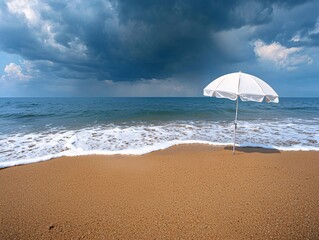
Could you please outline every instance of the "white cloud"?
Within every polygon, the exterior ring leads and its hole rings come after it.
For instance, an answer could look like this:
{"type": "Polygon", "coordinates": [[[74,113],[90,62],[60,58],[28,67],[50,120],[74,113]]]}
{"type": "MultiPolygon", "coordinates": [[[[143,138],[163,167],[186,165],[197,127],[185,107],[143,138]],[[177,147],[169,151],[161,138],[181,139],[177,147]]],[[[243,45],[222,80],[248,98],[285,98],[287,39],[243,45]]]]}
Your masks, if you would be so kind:
{"type": "Polygon", "coordinates": [[[318,18],[313,28],[305,32],[300,30],[300,31],[297,32],[291,39],[292,42],[296,42],[311,43],[312,39],[311,39],[313,35],[315,35],[319,34],[319,18],[318,18]]]}
{"type": "Polygon", "coordinates": [[[68,42],[68,45],[64,46],[56,41],[56,37],[57,33],[61,27],[59,23],[45,19],[43,16],[46,15],[59,15],[59,13],[52,10],[49,5],[42,1],[36,0],[7,0],[6,4],[8,9],[11,14],[25,18],[27,24],[29,28],[35,30],[34,33],[36,33],[39,42],[43,42],[44,45],[49,48],[52,48],[62,53],[68,53],[76,57],[82,58],[86,56],[87,52],[87,48],[83,41],[77,37],[68,42]]]}
{"type": "Polygon", "coordinates": [[[25,17],[29,24],[33,25],[38,23],[40,18],[38,12],[35,10],[37,5],[38,5],[38,1],[36,0],[27,0],[29,1],[23,0],[11,0],[7,2],[7,6],[9,11],[14,14],[21,15],[22,15],[25,17]]]}
{"type": "Polygon", "coordinates": [[[255,53],[260,59],[269,61],[274,63],[278,66],[285,69],[290,70],[296,69],[299,65],[306,64],[310,64],[312,63],[312,59],[307,55],[302,53],[303,52],[303,48],[299,47],[294,47],[288,48],[276,42],[273,43],[268,45],[259,39],[254,42],[254,51],[255,53]]]}
{"type": "Polygon", "coordinates": [[[299,33],[297,34],[296,35],[292,37],[290,41],[295,42],[301,42],[303,39],[299,33]]]}
{"type": "Polygon", "coordinates": [[[31,77],[31,76],[26,74],[20,65],[18,65],[14,63],[9,63],[11,64],[6,65],[4,69],[4,72],[5,74],[1,76],[1,80],[8,82],[19,81],[26,81],[30,79],[31,77]]]}
{"type": "Polygon", "coordinates": [[[318,34],[319,32],[319,18],[318,18],[315,25],[313,29],[309,31],[309,35],[318,34]]]}
{"type": "Polygon", "coordinates": [[[114,83],[114,81],[112,80],[104,80],[104,82],[108,85],[113,85],[114,83]]]}

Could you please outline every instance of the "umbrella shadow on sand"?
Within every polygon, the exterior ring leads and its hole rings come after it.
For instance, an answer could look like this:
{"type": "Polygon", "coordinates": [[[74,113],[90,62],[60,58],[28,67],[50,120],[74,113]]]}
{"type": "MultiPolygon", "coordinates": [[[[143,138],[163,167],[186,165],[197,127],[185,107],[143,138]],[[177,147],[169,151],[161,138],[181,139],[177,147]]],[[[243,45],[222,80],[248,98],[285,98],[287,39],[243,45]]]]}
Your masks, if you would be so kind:
{"type": "MultiPolygon", "coordinates": [[[[276,149],[269,149],[257,147],[236,147],[235,155],[239,153],[260,153],[267,154],[280,153],[280,151],[276,149]]],[[[227,146],[223,148],[226,150],[233,151],[233,147],[231,146],[227,146]]]]}

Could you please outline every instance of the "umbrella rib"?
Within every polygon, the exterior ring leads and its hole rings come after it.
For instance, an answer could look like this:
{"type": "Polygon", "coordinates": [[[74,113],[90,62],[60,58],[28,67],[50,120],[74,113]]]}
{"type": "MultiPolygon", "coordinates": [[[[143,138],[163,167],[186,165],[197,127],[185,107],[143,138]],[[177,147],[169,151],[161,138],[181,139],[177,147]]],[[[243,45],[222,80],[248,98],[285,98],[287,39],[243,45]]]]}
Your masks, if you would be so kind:
{"type": "Polygon", "coordinates": [[[240,88],[240,84],[241,72],[239,72],[238,82],[237,95],[236,93],[237,97],[238,99],[240,88]]]}
{"type": "Polygon", "coordinates": [[[258,86],[261,90],[264,95],[262,96],[266,96],[262,88],[259,84],[258,81],[254,81],[256,82],[258,86]]]}

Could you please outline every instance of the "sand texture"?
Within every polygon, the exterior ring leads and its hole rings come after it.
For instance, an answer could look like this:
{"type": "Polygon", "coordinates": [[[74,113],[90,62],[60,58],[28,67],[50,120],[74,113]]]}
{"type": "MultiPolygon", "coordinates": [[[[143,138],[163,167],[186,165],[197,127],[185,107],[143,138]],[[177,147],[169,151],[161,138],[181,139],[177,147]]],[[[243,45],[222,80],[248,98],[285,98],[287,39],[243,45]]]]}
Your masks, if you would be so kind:
{"type": "Polygon", "coordinates": [[[220,148],[204,145],[182,145],[140,156],[90,156],[61,158],[39,163],[8,168],[0,170],[0,239],[178,239],[319,239],[319,152],[282,152],[249,148],[241,149],[233,157],[230,148],[220,148]]]}

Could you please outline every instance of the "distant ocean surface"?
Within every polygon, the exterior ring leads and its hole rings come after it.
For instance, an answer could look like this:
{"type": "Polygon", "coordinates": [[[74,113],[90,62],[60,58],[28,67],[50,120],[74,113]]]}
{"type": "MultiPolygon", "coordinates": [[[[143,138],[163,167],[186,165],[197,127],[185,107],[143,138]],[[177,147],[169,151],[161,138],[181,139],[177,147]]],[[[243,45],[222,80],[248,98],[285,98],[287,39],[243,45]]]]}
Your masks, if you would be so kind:
{"type": "MultiPolygon", "coordinates": [[[[54,157],[93,154],[142,154],[161,149],[177,144],[186,143],[206,143],[216,145],[227,145],[232,143],[233,137],[235,110],[235,102],[226,99],[206,98],[201,98],[0,98],[0,168],[10,166],[46,160],[54,157]]],[[[274,148],[281,150],[319,150],[319,98],[280,98],[279,104],[269,103],[239,102],[239,106],[237,144],[243,146],[256,146],[274,148]]]]}

